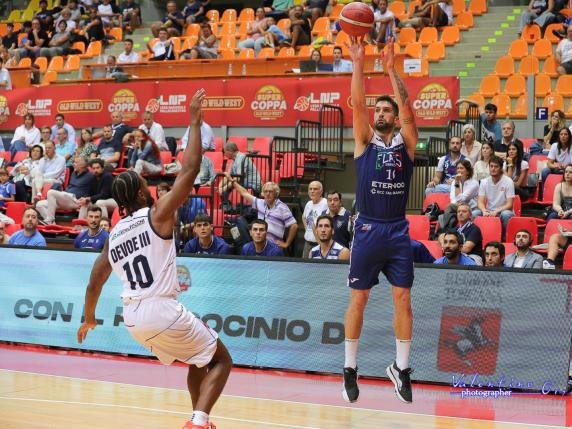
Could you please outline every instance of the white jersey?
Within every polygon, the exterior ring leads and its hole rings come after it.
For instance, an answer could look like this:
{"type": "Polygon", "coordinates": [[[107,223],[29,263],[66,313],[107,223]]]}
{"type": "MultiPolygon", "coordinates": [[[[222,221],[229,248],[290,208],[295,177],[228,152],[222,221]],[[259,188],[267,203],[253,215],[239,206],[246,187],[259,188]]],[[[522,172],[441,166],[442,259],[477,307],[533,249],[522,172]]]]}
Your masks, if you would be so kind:
{"type": "Polygon", "coordinates": [[[323,259],[338,260],[340,254],[343,249],[344,251],[344,246],[334,241],[330,247],[325,257],[322,255],[320,245],[315,246],[311,249],[310,256],[311,259],[323,259]]]}
{"type": "Polygon", "coordinates": [[[122,298],[133,298],[142,299],[152,297],[166,297],[175,298],[180,292],[176,270],[176,252],[173,238],[164,239],[156,233],[150,221],[150,209],[146,207],[138,210],[131,215],[120,220],[110,233],[108,258],[116,275],[120,278],[124,285],[122,298]]]}

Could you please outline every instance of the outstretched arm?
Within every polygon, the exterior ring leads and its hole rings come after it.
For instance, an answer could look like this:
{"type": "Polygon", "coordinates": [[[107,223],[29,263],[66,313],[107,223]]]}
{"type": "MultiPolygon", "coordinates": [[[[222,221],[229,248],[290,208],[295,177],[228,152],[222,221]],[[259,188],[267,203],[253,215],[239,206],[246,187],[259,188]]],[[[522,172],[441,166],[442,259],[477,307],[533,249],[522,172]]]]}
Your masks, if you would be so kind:
{"type": "Polygon", "coordinates": [[[418,140],[418,130],[415,122],[415,118],[408,93],[404,83],[394,67],[394,39],[390,38],[388,44],[388,48],[387,53],[382,53],[382,60],[384,67],[387,71],[391,81],[392,87],[399,110],[399,115],[401,126],[401,132],[410,158],[413,159],[416,145],[418,140]]]}
{"type": "Polygon", "coordinates": [[[190,104],[191,121],[189,135],[189,142],[184,152],[182,163],[182,167],[176,179],[170,192],[157,201],[151,212],[151,220],[157,232],[163,236],[171,236],[175,220],[173,215],[176,211],[187,199],[193,188],[195,179],[199,172],[202,158],[200,126],[202,115],[201,107],[205,94],[204,89],[200,89],[194,94],[190,104]]]}
{"type": "Polygon", "coordinates": [[[79,343],[82,343],[85,339],[89,330],[96,327],[95,311],[100,294],[105,283],[111,274],[112,268],[109,262],[108,256],[109,244],[109,240],[107,240],[101,253],[96,260],[92,269],[88,286],[86,290],[85,301],[85,320],[77,332],[77,339],[79,343]]]}
{"type": "Polygon", "coordinates": [[[247,200],[251,203],[253,202],[255,197],[248,192],[244,187],[239,184],[236,178],[231,176],[227,171],[226,176],[228,180],[229,180],[232,185],[243,198],[247,200]]]}
{"type": "Polygon", "coordinates": [[[353,70],[351,84],[351,95],[353,111],[353,133],[355,141],[354,157],[360,156],[365,150],[373,134],[373,131],[369,123],[369,114],[367,109],[365,93],[364,70],[364,45],[362,40],[352,36],[348,45],[350,56],[353,62],[353,70]]]}

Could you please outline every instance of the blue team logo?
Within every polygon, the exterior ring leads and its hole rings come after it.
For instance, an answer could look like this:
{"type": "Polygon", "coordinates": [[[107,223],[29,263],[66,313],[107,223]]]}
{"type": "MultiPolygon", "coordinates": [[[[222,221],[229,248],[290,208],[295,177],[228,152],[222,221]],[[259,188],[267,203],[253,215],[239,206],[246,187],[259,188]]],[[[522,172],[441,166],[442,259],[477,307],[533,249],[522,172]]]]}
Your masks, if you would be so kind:
{"type": "Polygon", "coordinates": [[[386,169],[390,169],[394,171],[401,171],[403,167],[403,162],[402,153],[399,151],[378,151],[376,159],[376,170],[379,171],[386,169]]]}

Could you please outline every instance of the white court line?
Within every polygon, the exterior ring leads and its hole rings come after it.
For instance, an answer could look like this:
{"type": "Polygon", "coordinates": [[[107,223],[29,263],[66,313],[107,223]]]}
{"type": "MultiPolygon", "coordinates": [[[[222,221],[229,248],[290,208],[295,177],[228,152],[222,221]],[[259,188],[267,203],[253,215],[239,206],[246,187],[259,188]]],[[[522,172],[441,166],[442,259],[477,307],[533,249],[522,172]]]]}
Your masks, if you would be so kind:
{"type": "MultiPolygon", "coordinates": [[[[532,427],[557,428],[562,428],[571,429],[572,427],[539,424],[507,421],[457,417],[451,416],[445,416],[432,414],[375,409],[349,406],[304,402],[276,399],[263,398],[243,395],[230,395],[222,394],[223,397],[251,399],[302,405],[306,405],[336,408],[340,408],[350,410],[357,410],[361,411],[385,413],[404,415],[460,420],[477,421],[491,423],[501,423],[519,425],[523,425],[532,427]]],[[[101,380],[86,379],[82,378],[57,375],[5,369],[0,368],[0,371],[4,371],[43,376],[55,377],[73,380],[77,380],[100,383],[105,383],[153,389],[162,389],[180,392],[184,390],[179,389],[151,386],[147,386],[136,384],[124,383],[101,380]]]]}
{"type": "MultiPolygon", "coordinates": [[[[58,400],[23,398],[0,396],[0,400],[24,401],[33,402],[39,402],[57,404],[78,405],[85,406],[108,407],[112,408],[131,409],[141,411],[147,411],[161,413],[178,414],[188,416],[189,412],[182,412],[164,409],[151,408],[143,407],[114,404],[83,402],[58,400]]],[[[260,425],[282,427],[296,429],[322,429],[318,427],[303,426],[284,424],[257,420],[243,419],[212,415],[213,419],[220,420],[227,420],[244,423],[252,423],[260,425]]]]}

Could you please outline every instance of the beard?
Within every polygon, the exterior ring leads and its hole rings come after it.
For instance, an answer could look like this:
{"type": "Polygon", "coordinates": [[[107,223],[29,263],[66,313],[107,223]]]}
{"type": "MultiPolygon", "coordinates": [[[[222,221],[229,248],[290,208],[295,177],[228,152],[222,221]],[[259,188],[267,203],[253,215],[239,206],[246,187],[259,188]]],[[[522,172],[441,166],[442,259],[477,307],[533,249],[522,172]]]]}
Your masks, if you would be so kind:
{"type": "Polygon", "coordinates": [[[376,130],[382,133],[385,132],[390,131],[394,128],[394,124],[392,123],[387,122],[383,121],[385,122],[376,122],[375,125],[375,130],[376,130]]]}

